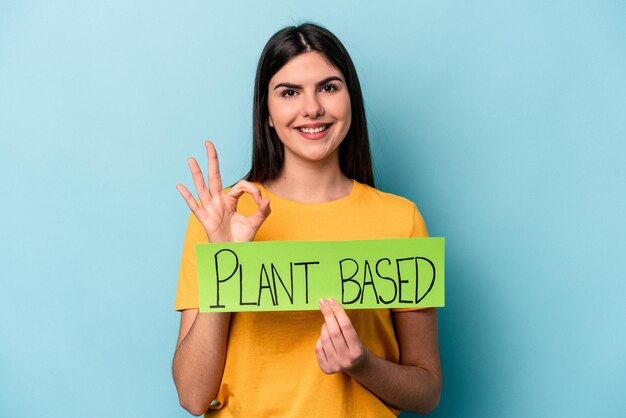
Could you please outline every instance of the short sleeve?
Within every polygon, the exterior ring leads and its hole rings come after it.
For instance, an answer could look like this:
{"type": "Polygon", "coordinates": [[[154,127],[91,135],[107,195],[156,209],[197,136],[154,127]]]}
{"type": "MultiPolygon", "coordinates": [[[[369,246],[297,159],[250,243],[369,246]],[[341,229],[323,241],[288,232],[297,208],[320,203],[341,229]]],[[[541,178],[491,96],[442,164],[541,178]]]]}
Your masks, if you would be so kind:
{"type": "Polygon", "coordinates": [[[416,206],[414,204],[413,209],[414,209],[413,216],[413,224],[411,233],[410,237],[428,237],[428,232],[424,221],[422,216],[416,206]]]}
{"type": "Polygon", "coordinates": [[[199,304],[198,295],[198,279],[196,261],[196,253],[195,248],[196,244],[208,243],[208,239],[204,229],[193,213],[190,216],[184,241],[178,280],[178,284],[175,302],[175,310],[193,309],[198,308],[199,304]]]}

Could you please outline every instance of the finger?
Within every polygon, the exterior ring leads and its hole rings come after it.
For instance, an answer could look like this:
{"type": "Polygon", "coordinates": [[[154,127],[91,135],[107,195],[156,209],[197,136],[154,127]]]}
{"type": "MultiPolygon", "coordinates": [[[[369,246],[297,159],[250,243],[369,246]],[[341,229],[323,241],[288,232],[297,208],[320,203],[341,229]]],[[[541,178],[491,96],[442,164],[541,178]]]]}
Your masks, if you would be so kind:
{"type": "Polygon", "coordinates": [[[347,314],[340,304],[331,298],[328,303],[333,312],[340,329],[349,349],[354,349],[360,346],[361,343],[357,333],[347,314]]]}
{"type": "Polygon", "coordinates": [[[179,183],[176,187],[179,192],[182,196],[191,210],[195,213],[200,208],[197,202],[194,197],[184,185],[180,184],[179,183]]]}
{"type": "Polygon", "coordinates": [[[205,146],[207,151],[208,163],[209,190],[212,195],[218,193],[222,193],[222,184],[217,153],[213,143],[210,141],[206,141],[205,146]]]}
{"type": "MultiPolygon", "coordinates": [[[[331,308],[328,301],[320,299],[320,307],[325,320],[326,331],[331,342],[338,356],[341,357],[347,354],[349,350],[347,343],[343,335],[334,312],[331,308]]],[[[323,329],[322,336],[325,334],[323,329]]]]}
{"type": "Polygon", "coordinates": [[[260,205],[262,197],[260,189],[255,185],[245,180],[240,180],[236,185],[232,187],[228,194],[230,196],[234,197],[238,199],[246,192],[252,195],[253,198],[257,205],[260,205]]]}
{"type": "Polygon", "coordinates": [[[319,366],[322,371],[327,374],[329,373],[328,364],[328,360],[325,353],[322,345],[321,338],[318,338],[318,339],[315,345],[315,351],[319,366]]]}
{"type": "Polygon", "coordinates": [[[194,158],[189,158],[188,163],[192,176],[194,184],[200,200],[205,207],[207,207],[211,198],[210,191],[206,189],[204,178],[200,168],[197,162],[194,158]]]}
{"type": "Polygon", "coordinates": [[[247,193],[251,194],[254,200],[259,206],[258,210],[251,216],[247,217],[249,225],[256,230],[259,228],[271,212],[269,198],[263,198],[260,189],[252,183],[245,180],[241,180],[229,191],[228,195],[237,199],[239,199],[243,193],[247,193]]]}
{"type": "Polygon", "coordinates": [[[333,344],[332,339],[329,334],[327,325],[324,323],[321,329],[319,340],[327,362],[332,362],[337,360],[337,354],[333,344]]]}

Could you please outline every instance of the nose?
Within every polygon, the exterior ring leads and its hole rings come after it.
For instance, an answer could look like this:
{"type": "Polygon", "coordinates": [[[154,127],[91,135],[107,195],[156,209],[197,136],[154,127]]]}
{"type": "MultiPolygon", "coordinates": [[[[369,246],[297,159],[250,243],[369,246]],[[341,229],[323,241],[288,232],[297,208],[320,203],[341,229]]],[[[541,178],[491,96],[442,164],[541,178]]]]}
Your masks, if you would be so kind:
{"type": "Polygon", "coordinates": [[[318,97],[316,93],[311,94],[307,94],[303,96],[302,112],[303,116],[314,119],[324,114],[324,110],[323,106],[318,97]]]}

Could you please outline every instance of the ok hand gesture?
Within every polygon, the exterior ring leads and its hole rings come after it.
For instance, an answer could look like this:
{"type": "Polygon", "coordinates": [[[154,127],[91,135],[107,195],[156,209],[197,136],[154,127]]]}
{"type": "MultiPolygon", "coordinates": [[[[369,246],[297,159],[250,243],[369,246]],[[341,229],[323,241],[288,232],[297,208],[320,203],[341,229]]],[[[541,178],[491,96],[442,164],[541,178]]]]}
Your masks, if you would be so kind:
{"type": "Polygon", "coordinates": [[[188,158],[188,164],[192,174],[195,187],[201,204],[198,203],[194,197],[184,185],[178,183],[177,188],[189,207],[205,229],[210,242],[243,242],[252,241],[258,229],[270,214],[269,199],[262,197],[259,188],[246,180],[241,180],[227,193],[223,192],[217,154],[213,142],[205,141],[208,160],[208,179],[209,187],[207,188],[201,171],[196,160],[192,158],[188,158]],[[247,217],[236,211],[238,199],[245,193],[250,193],[259,207],[256,213],[251,216],[247,217]]]}

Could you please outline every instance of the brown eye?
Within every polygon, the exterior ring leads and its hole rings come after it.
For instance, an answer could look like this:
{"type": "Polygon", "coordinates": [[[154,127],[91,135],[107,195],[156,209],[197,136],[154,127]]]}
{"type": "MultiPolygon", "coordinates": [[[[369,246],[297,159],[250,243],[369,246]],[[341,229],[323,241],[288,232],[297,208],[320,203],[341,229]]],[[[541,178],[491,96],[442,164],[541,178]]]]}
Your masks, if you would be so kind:
{"type": "Polygon", "coordinates": [[[294,97],[297,93],[295,90],[289,89],[285,89],[281,94],[282,97],[294,97]]]}
{"type": "Polygon", "coordinates": [[[338,90],[337,86],[334,84],[325,84],[321,89],[321,91],[328,93],[330,93],[338,90]]]}

